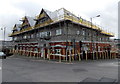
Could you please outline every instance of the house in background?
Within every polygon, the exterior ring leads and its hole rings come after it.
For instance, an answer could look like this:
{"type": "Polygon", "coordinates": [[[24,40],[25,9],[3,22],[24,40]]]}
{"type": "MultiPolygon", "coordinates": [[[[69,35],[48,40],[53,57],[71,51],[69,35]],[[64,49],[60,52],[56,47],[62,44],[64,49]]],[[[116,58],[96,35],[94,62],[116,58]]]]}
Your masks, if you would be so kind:
{"type": "Polygon", "coordinates": [[[6,49],[10,49],[14,48],[13,41],[6,41],[0,40],[0,51],[3,51],[1,50],[8,48],[6,49]]]}

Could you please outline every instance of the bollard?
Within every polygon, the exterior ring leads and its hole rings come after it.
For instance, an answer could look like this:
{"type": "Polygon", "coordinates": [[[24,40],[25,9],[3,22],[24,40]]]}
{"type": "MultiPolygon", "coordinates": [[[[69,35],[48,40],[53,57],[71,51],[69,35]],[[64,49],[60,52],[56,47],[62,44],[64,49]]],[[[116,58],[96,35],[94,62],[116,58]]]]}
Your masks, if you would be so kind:
{"type": "Polygon", "coordinates": [[[106,51],[105,50],[105,60],[107,56],[106,51]]]}
{"type": "Polygon", "coordinates": [[[50,50],[48,48],[48,57],[50,61],[50,50]]]}
{"type": "Polygon", "coordinates": [[[20,49],[19,52],[19,56],[21,52],[21,51],[20,49]]]}
{"type": "Polygon", "coordinates": [[[108,52],[106,50],[106,59],[108,59],[108,52]]]}
{"type": "Polygon", "coordinates": [[[35,58],[36,54],[34,51],[33,58],[35,58]]]}
{"type": "Polygon", "coordinates": [[[102,59],[104,59],[104,52],[100,52],[102,53],[102,59]]]}
{"type": "Polygon", "coordinates": [[[30,51],[30,59],[32,56],[32,51],[30,51]]]}
{"type": "Polygon", "coordinates": [[[67,63],[67,58],[68,54],[66,52],[66,56],[65,59],[66,57],[66,61],[67,63]]]}
{"type": "Polygon", "coordinates": [[[61,62],[61,56],[59,54],[59,62],[61,62]]]}
{"type": "Polygon", "coordinates": [[[74,60],[75,52],[74,51],[74,47],[72,51],[73,52],[72,57],[73,62],[74,60]]]}
{"type": "Polygon", "coordinates": [[[71,62],[71,51],[69,49],[69,62],[71,62]]]}
{"type": "Polygon", "coordinates": [[[105,59],[105,52],[103,52],[103,59],[105,59]]]}
{"type": "Polygon", "coordinates": [[[81,61],[80,52],[76,51],[78,52],[79,60],[80,61],[81,61]]]}
{"type": "Polygon", "coordinates": [[[104,59],[106,59],[106,51],[104,52],[105,54],[104,59]]]}
{"type": "Polygon", "coordinates": [[[44,51],[43,55],[44,61],[45,59],[45,48],[44,50],[43,53],[44,51]]]}
{"type": "Polygon", "coordinates": [[[92,52],[93,58],[94,61],[94,52],[92,52]]]}
{"type": "Polygon", "coordinates": [[[99,52],[99,56],[101,60],[101,52],[99,52]]]}
{"type": "Polygon", "coordinates": [[[28,58],[30,55],[30,51],[28,51],[28,58]]]}
{"type": "Polygon", "coordinates": [[[111,60],[112,58],[112,51],[111,53],[111,60]]]}
{"type": "Polygon", "coordinates": [[[25,49],[23,55],[25,56],[25,49]]]}
{"type": "Polygon", "coordinates": [[[40,58],[40,52],[38,52],[38,58],[40,58]]]}
{"type": "Polygon", "coordinates": [[[55,55],[53,55],[53,59],[55,60],[55,55]]]}
{"type": "Polygon", "coordinates": [[[67,62],[68,50],[66,48],[66,53],[65,57],[66,61],[67,62]]]}
{"type": "Polygon", "coordinates": [[[98,52],[96,50],[96,58],[98,61],[98,52]]]}
{"type": "Polygon", "coordinates": [[[111,58],[111,50],[110,52],[110,60],[111,58]]]}
{"type": "Polygon", "coordinates": [[[37,60],[39,57],[39,52],[37,52],[37,60]]]}
{"type": "Polygon", "coordinates": [[[28,53],[28,57],[30,57],[30,50],[28,53]]]}
{"type": "Polygon", "coordinates": [[[114,50],[114,60],[116,57],[116,52],[114,50]]]}
{"type": "Polygon", "coordinates": [[[88,57],[87,56],[87,51],[85,52],[86,56],[86,61],[88,57]]]}
{"type": "Polygon", "coordinates": [[[28,50],[27,56],[29,57],[29,52],[28,50]]]}
{"type": "Polygon", "coordinates": [[[80,52],[79,54],[79,61],[81,61],[80,52]]]}
{"type": "Polygon", "coordinates": [[[109,59],[109,54],[107,50],[107,59],[109,59]]]}
{"type": "Polygon", "coordinates": [[[117,56],[116,51],[115,53],[115,59],[117,56]]]}
{"type": "MultiPolygon", "coordinates": [[[[65,55],[65,49],[63,49],[63,54],[65,55]]],[[[65,60],[65,56],[63,58],[64,62],[65,60]]]]}
{"type": "Polygon", "coordinates": [[[111,51],[111,59],[113,59],[113,55],[111,51]]]}

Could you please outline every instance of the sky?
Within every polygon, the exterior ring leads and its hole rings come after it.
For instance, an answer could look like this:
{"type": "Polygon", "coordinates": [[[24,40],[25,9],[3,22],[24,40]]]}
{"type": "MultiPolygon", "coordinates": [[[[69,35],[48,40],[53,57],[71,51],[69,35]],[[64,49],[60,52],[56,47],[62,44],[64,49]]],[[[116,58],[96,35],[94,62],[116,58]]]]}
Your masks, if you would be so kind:
{"type": "Polygon", "coordinates": [[[73,13],[77,16],[80,16],[85,19],[90,21],[90,18],[99,15],[101,16],[99,18],[97,17],[93,19],[93,23],[99,25],[103,29],[107,31],[111,32],[115,34],[115,37],[113,38],[117,38],[118,36],[118,1],[120,0],[1,0],[0,5],[0,40],[3,40],[4,32],[1,28],[5,28],[5,39],[7,40],[11,40],[11,38],[7,36],[9,35],[7,34],[11,34],[13,26],[16,24],[22,23],[19,20],[26,15],[26,16],[30,16],[34,17],[39,14],[42,8],[52,11],[54,11],[61,8],[64,8],[73,13]]]}

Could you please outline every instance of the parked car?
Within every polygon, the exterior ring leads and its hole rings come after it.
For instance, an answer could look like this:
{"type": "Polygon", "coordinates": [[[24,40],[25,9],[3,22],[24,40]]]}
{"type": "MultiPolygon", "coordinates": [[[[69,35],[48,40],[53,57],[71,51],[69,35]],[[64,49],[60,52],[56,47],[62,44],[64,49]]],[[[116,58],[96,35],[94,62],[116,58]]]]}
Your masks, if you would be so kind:
{"type": "Polygon", "coordinates": [[[3,51],[1,52],[5,52],[3,53],[7,55],[5,56],[10,56],[14,54],[12,53],[10,53],[10,49],[6,48],[1,50],[3,51]]]}
{"type": "Polygon", "coordinates": [[[0,52],[0,59],[6,59],[6,54],[4,52],[0,52]]]}

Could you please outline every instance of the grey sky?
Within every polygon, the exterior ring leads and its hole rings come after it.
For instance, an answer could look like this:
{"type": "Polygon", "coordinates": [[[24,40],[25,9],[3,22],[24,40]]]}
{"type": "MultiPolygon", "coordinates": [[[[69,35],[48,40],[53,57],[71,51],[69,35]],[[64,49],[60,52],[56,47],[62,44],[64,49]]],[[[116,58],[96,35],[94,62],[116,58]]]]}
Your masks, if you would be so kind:
{"type": "MultiPolygon", "coordinates": [[[[6,27],[6,40],[10,40],[11,39],[7,37],[11,32],[12,28],[16,23],[20,23],[20,21],[19,20],[26,15],[29,16],[35,16],[39,14],[42,8],[44,8],[51,11],[54,11],[63,7],[65,8],[76,15],[86,19],[89,20],[91,19],[89,18],[95,16],[99,14],[102,16],[99,18],[95,18],[93,19],[93,23],[100,25],[105,30],[110,31],[114,33],[115,33],[115,37],[117,37],[118,27],[118,18],[117,20],[118,13],[117,15],[118,7],[118,1],[120,0],[2,0],[0,4],[0,27],[6,27]]],[[[3,39],[3,32],[4,31],[0,30],[0,40],[3,39]]]]}

